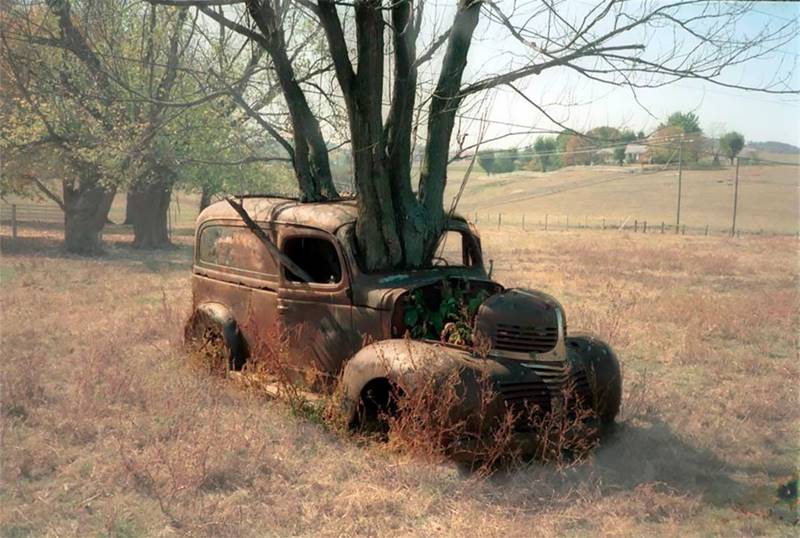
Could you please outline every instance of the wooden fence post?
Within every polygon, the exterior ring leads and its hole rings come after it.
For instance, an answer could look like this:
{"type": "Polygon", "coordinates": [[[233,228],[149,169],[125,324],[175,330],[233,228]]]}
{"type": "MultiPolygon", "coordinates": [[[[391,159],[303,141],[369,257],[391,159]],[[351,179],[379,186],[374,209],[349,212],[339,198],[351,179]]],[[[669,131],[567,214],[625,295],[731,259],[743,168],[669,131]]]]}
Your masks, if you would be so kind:
{"type": "Polygon", "coordinates": [[[705,231],[705,235],[708,236],[709,232],[709,226],[710,225],[706,224],[705,231]]]}
{"type": "Polygon", "coordinates": [[[647,233],[647,220],[643,221],[643,233],[647,233]]]}
{"type": "Polygon", "coordinates": [[[635,233],[638,232],[638,220],[635,219],[634,224],[634,231],[635,233]]]}
{"type": "Polygon", "coordinates": [[[661,226],[661,234],[664,234],[665,232],[665,225],[664,221],[662,221],[661,226]]]}
{"type": "Polygon", "coordinates": [[[12,210],[11,214],[12,228],[12,237],[15,241],[17,236],[17,208],[16,204],[12,204],[11,208],[12,210]]]}
{"type": "Polygon", "coordinates": [[[682,235],[685,235],[686,231],[686,226],[684,223],[682,226],[682,235]]]}
{"type": "Polygon", "coordinates": [[[569,230],[569,217],[567,214],[566,219],[566,229],[569,230]]]}
{"type": "Polygon", "coordinates": [[[606,228],[605,216],[604,218],[603,216],[602,223],[602,230],[605,230],[606,228]]]}
{"type": "Polygon", "coordinates": [[[501,225],[501,221],[502,215],[501,213],[498,213],[498,219],[497,223],[498,229],[499,229],[501,225]]]}

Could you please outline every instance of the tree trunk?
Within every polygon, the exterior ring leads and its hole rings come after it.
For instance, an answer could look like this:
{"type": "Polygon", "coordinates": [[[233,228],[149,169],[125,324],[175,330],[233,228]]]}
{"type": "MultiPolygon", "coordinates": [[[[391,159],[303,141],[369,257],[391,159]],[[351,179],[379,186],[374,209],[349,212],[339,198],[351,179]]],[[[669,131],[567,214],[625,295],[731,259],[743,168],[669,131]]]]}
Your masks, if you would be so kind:
{"type": "Polygon", "coordinates": [[[140,213],[141,209],[140,204],[138,205],[140,198],[137,198],[133,190],[128,190],[126,197],[126,210],[125,219],[123,224],[128,225],[133,225],[136,217],[140,213]]]}
{"type": "Polygon", "coordinates": [[[199,204],[199,211],[202,211],[211,204],[211,198],[212,194],[206,185],[202,186],[201,194],[199,204]]]}
{"type": "Polygon", "coordinates": [[[172,173],[162,167],[155,167],[149,177],[141,180],[137,189],[131,191],[130,196],[135,200],[134,205],[137,211],[133,223],[134,233],[133,248],[152,249],[163,248],[171,246],[168,227],[168,214],[173,184],[172,173]]]}
{"type": "Polygon", "coordinates": [[[101,237],[102,230],[108,218],[108,214],[115,194],[115,189],[107,190],[99,184],[97,176],[83,179],[78,185],[73,185],[65,181],[63,185],[63,192],[65,223],[65,248],[68,252],[84,255],[95,255],[103,252],[101,237]]]}

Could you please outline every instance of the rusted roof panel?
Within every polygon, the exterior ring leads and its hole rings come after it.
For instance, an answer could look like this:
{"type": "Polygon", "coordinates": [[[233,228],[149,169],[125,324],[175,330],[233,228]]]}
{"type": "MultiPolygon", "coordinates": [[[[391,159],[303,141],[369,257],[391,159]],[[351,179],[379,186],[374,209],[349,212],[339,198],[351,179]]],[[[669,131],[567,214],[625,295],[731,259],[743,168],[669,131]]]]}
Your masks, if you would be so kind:
{"type": "MultiPolygon", "coordinates": [[[[333,233],[342,225],[352,223],[357,219],[357,205],[355,200],[308,203],[280,198],[268,197],[252,197],[243,199],[243,207],[256,222],[276,222],[309,226],[333,233]]],[[[224,200],[211,205],[201,212],[197,220],[197,224],[211,219],[227,219],[240,220],[239,216],[231,206],[224,200]]]]}

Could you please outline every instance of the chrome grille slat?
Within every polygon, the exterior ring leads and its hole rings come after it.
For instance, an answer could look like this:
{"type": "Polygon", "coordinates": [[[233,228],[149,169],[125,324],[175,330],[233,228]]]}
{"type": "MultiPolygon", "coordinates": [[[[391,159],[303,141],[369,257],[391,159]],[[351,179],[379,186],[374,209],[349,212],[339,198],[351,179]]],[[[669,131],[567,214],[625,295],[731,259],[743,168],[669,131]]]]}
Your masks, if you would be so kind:
{"type": "Polygon", "coordinates": [[[552,350],[558,341],[559,331],[557,326],[542,327],[526,326],[500,323],[495,327],[494,344],[497,349],[503,349],[509,351],[543,353],[552,350]]]}

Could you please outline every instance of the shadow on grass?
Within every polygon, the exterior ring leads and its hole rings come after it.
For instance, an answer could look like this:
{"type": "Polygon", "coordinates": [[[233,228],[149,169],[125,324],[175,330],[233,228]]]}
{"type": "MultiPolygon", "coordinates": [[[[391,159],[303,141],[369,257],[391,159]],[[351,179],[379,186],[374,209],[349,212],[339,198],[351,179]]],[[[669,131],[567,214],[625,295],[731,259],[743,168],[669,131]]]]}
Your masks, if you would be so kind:
{"type": "Polygon", "coordinates": [[[592,462],[593,469],[607,489],[621,489],[632,490],[643,484],[657,484],[679,495],[688,494],[701,496],[705,502],[718,506],[728,505],[748,492],[751,487],[736,480],[733,476],[740,475],[745,471],[719,459],[711,450],[695,446],[679,437],[666,422],[659,419],[650,419],[647,423],[631,424],[621,424],[613,435],[597,449],[592,462]]]}
{"type": "Polygon", "coordinates": [[[659,419],[650,419],[634,424],[622,423],[602,443],[584,463],[563,467],[532,461],[522,470],[499,473],[491,479],[496,485],[523,485],[532,480],[531,488],[535,489],[537,483],[553,490],[556,495],[570,500],[572,493],[586,486],[600,492],[603,496],[635,491],[641,486],[649,485],[656,491],[676,496],[693,496],[701,498],[704,503],[717,507],[734,508],[753,495],[753,487],[739,481],[734,477],[748,475],[747,470],[724,462],[709,450],[695,446],[679,437],[666,422],[659,419]]]}
{"type": "Polygon", "coordinates": [[[153,250],[145,250],[133,248],[128,237],[122,236],[110,236],[104,242],[104,253],[94,256],[82,256],[66,252],[63,247],[63,238],[60,234],[40,235],[22,235],[13,240],[9,235],[0,235],[0,254],[6,258],[27,257],[72,260],[93,260],[113,265],[123,265],[130,269],[145,272],[160,272],[181,270],[190,271],[192,255],[192,245],[185,242],[175,244],[168,248],[153,250]]]}

